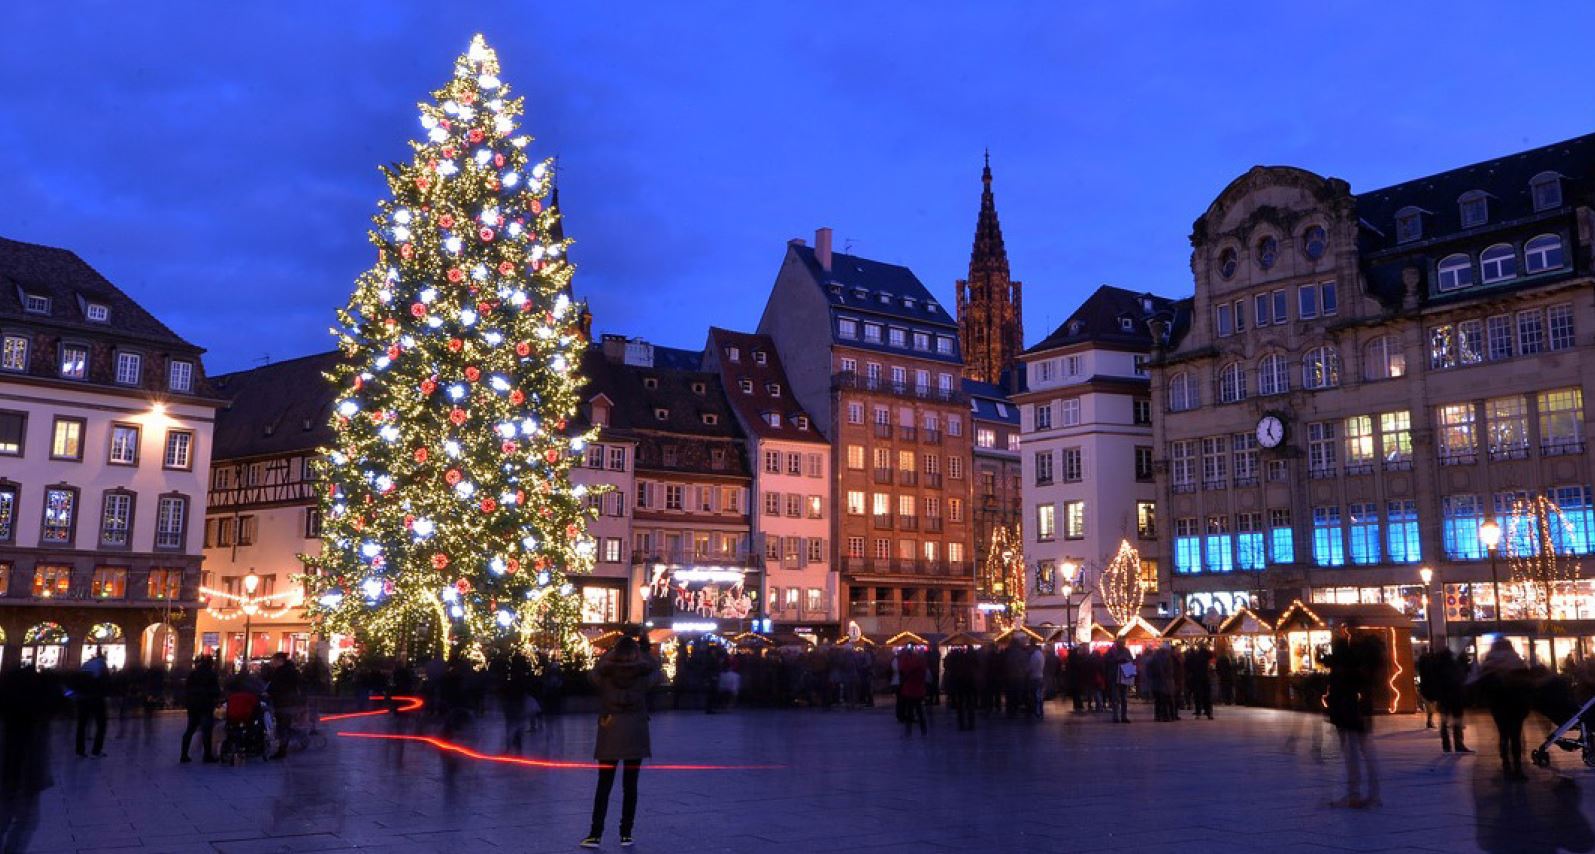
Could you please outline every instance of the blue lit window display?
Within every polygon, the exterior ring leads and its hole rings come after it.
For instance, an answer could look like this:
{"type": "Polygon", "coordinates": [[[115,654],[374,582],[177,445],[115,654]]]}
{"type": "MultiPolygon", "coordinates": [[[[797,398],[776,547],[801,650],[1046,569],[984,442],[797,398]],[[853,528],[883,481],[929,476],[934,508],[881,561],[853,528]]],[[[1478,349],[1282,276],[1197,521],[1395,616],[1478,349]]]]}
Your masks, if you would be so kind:
{"type": "Polygon", "coordinates": [[[1289,509],[1271,509],[1269,513],[1269,561],[1273,564],[1290,564],[1295,562],[1293,528],[1291,522],[1289,509]]]}
{"type": "Polygon", "coordinates": [[[1230,572],[1234,570],[1234,561],[1228,516],[1210,516],[1207,520],[1207,535],[1205,539],[1206,570],[1210,572],[1230,572]]]}
{"type": "Polygon", "coordinates": [[[1379,563],[1381,554],[1378,506],[1376,503],[1354,503],[1349,506],[1350,526],[1350,550],[1352,563],[1359,565],[1370,565],[1379,563]]]}
{"type": "Polygon", "coordinates": [[[1254,513],[1243,513],[1239,515],[1236,540],[1237,567],[1242,570],[1262,570],[1265,565],[1265,549],[1260,514],[1254,513]]]}
{"type": "Polygon", "coordinates": [[[1595,540],[1595,509],[1592,505],[1590,488],[1585,486],[1558,487],[1554,491],[1554,500],[1561,510],[1567,524],[1566,530],[1552,532],[1552,536],[1558,538],[1558,549],[1566,553],[1584,555],[1590,554],[1595,540]]]}
{"type": "Polygon", "coordinates": [[[1389,561],[1396,563],[1417,563],[1421,561],[1421,549],[1416,504],[1415,500],[1408,499],[1391,501],[1388,505],[1388,543],[1389,561]]]}
{"type": "Polygon", "coordinates": [[[1193,518],[1175,519],[1175,571],[1179,574],[1193,574],[1201,571],[1201,544],[1197,528],[1197,520],[1193,518]]]}
{"type": "Polygon", "coordinates": [[[1535,519],[1535,506],[1525,491],[1497,492],[1493,497],[1495,518],[1502,529],[1502,541],[1499,548],[1503,556],[1531,556],[1539,553],[1538,528],[1535,519]]]}
{"type": "Polygon", "coordinates": [[[1483,521],[1482,509],[1477,495],[1454,495],[1443,498],[1443,515],[1442,534],[1445,556],[1451,559],[1478,560],[1484,558],[1485,548],[1479,537],[1479,528],[1483,521]]]}
{"type": "Polygon", "coordinates": [[[1331,506],[1321,506],[1313,508],[1313,556],[1315,565],[1325,567],[1339,567],[1345,564],[1344,540],[1341,523],[1341,512],[1339,507],[1331,506]]]}

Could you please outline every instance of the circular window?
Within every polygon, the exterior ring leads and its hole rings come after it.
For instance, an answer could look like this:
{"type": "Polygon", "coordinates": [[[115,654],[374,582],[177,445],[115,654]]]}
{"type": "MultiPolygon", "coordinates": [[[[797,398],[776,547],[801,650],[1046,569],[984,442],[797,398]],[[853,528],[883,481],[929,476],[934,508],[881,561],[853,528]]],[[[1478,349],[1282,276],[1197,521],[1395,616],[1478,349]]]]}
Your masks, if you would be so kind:
{"type": "Polygon", "coordinates": [[[1232,248],[1227,248],[1221,253],[1219,261],[1219,270],[1221,275],[1224,279],[1228,279],[1232,278],[1237,268],[1237,252],[1232,248]]]}
{"type": "Polygon", "coordinates": [[[1306,230],[1303,236],[1303,243],[1306,254],[1311,260],[1317,260],[1324,255],[1326,248],[1326,232],[1321,226],[1312,226],[1306,230]]]}
{"type": "Polygon", "coordinates": [[[1276,238],[1266,237],[1258,242],[1257,249],[1257,261],[1262,269],[1269,269],[1276,263],[1278,250],[1276,238]]]}

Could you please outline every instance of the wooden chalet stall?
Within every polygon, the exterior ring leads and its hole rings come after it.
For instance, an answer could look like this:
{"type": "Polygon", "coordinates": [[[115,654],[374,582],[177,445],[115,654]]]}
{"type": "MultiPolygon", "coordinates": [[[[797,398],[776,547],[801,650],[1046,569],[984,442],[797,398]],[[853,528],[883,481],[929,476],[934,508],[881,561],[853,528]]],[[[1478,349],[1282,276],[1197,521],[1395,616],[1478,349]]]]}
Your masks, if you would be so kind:
{"type": "Polygon", "coordinates": [[[1283,611],[1276,624],[1277,645],[1287,674],[1304,674],[1327,670],[1327,656],[1335,635],[1348,633],[1354,642],[1376,640],[1383,649],[1383,672],[1375,687],[1373,703],[1376,712],[1394,714],[1411,713],[1417,710],[1415,671],[1411,639],[1413,620],[1393,607],[1382,604],[1307,604],[1297,599],[1283,611]]]}
{"type": "Polygon", "coordinates": [[[1220,624],[1217,634],[1221,654],[1232,656],[1237,665],[1237,703],[1280,708],[1289,706],[1288,686],[1280,674],[1280,660],[1275,629],[1282,611],[1242,607],[1220,624]]]}
{"type": "Polygon", "coordinates": [[[1189,615],[1183,615],[1173,619],[1163,628],[1162,635],[1164,640],[1174,646],[1183,648],[1205,643],[1211,646],[1215,637],[1212,631],[1198,619],[1189,615]]]}
{"type": "Polygon", "coordinates": [[[1119,630],[1118,637],[1123,638],[1134,655],[1138,658],[1163,642],[1163,627],[1140,616],[1136,616],[1126,625],[1119,630]]]}

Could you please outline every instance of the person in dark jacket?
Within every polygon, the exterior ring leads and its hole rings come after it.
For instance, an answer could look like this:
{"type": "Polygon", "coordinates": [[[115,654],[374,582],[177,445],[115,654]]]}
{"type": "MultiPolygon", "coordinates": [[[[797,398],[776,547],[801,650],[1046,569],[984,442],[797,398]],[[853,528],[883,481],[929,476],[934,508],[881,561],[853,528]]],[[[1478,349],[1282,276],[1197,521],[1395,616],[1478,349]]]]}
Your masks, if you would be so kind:
{"type": "Polygon", "coordinates": [[[276,727],[277,749],[270,758],[282,759],[287,757],[287,743],[295,717],[303,707],[304,701],[300,683],[300,676],[297,666],[285,653],[279,652],[273,656],[275,666],[268,678],[267,693],[271,701],[276,727]]]}
{"type": "Polygon", "coordinates": [[[1347,795],[1331,805],[1355,808],[1365,808],[1381,804],[1376,759],[1370,737],[1372,729],[1372,697],[1379,675],[1382,648],[1372,636],[1352,641],[1350,626],[1336,634],[1328,660],[1329,669],[1328,690],[1325,702],[1330,722],[1336,729],[1345,763],[1347,778],[1347,795]]]}
{"type": "Polygon", "coordinates": [[[916,719],[922,736],[928,734],[924,703],[928,684],[928,668],[924,658],[914,647],[907,647],[897,657],[898,684],[897,705],[897,718],[903,723],[905,735],[910,735],[916,719]]]}
{"type": "Polygon", "coordinates": [[[46,675],[38,673],[30,664],[0,675],[0,852],[25,852],[40,818],[39,803],[42,792],[53,785],[48,752],[50,722],[59,694],[46,675]]]}
{"type": "Polygon", "coordinates": [[[1442,751],[1469,754],[1475,752],[1466,746],[1464,739],[1465,684],[1469,667],[1467,661],[1454,655],[1448,648],[1438,652],[1438,659],[1434,662],[1432,675],[1435,680],[1435,698],[1431,703],[1440,711],[1442,751]]]}
{"type": "Polygon", "coordinates": [[[1212,684],[1210,669],[1213,659],[1212,654],[1203,643],[1185,652],[1184,663],[1186,676],[1185,683],[1191,697],[1193,718],[1205,717],[1212,721],[1212,684]]]}
{"type": "Polygon", "coordinates": [[[89,725],[93,723],[94,731],[92,755],[97,758],[105,757],[103,750],[107,720],[107,695],[110,685],[110,676],[104,651],[96,650],[95,654],[81,667],[75,693],[77,726],[75,747],[77,756],[85,757],[86,738],[89,725]]]}
{"type": "Polygon", "coordinates": [[[211,657],[207,655],[198,658],[186,681],[185,702],[187,714],[187,727],[183,735],[180,762],[190,763],[190,745],[193,737],[197,732],[202,738],[202,762],[213,763],[217,761],[213,748],[213,734],[215,722],[215,711],[221,695],[220,682],[211,657]]]}
{"type": "Polygon", "coordinates": [[[1482,660],[1478,678],[1478,685],[1487,702],[1498,733],[1498,741],[1504,776],[1509,780],[1520,781],[1527,779],[1523,769],[1523,725],[1532,708],[1534,678],[1526,664],[1507,639],[1498,637],[1482,660]]]}
{"type": "Polygon", "coordinates": [[[631,846],[638,795],[638,781],[642,760],[651,757],[648,705],[648,693],[660,679],[659,665],[642,648],[634,637],[627,635],[593,667],[591,678],[597,689],[600,715],[594,755],[600,766],[589,835],[580,843],[582,847],[598,848],[618,764],[624,763],[622,814],[619,827],[621,846],[631,846]]]}
{"type": "Polygon", "coordinates": [[[977,670],[978,664],[973,650],[967,647],[955,647],[944,657],[945,678],[951,702],[956,708],[958,730],[971,732],[975,727],[976,711],[979,703],[977,670]]]}

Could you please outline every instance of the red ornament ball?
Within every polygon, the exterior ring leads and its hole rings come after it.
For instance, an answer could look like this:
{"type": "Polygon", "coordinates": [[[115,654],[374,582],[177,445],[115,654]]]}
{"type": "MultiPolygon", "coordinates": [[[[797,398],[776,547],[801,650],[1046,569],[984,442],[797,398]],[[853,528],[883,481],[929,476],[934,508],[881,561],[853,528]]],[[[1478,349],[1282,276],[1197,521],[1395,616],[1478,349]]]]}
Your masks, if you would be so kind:
{"type": "Polygon", "coordinates": [[[493,513],[497,508],[497,501],[491,497],[481,499],[480,506],[481,511],[485,513],[493,513]]]}
{"type": "Polygon", "coordinates": [[[458,353],[463,349],[463,341],[458,338],[452,338],[448,343],[447,347],[452,352],[458,353]]]}
{"type": "Polygon", "coordinates": [[[413,258],[414,254],[414,250],[412,244],[404,243],[399,248],[399,253],[402,259],[409,260],[413,258]]]}
{"type": "Polygon", "coordinates": [[[541,200],[535,199],[530,202],[529,208],[533,214],[539,214],[542,210],[541,200]]]}
{"type": "Polygon", "coordinates": [[[441,151],[444,156],[451,159],[457,155],[458,151],[456,147],[452,146],[445,146],[441,151]]]}
{"type": "Polygon", "coordinates": [[[462,475],[457,469],[449,469],[444,476],[446,482],[452,486],[460,482],[462,475]]]}
{"type": "Polygon", "coordinates": [[[498,271],[500,275],[507,276],[511,275],[514,271],[514,264],[508,261],[503,261],[498,267],[498,271]]]}
{"type": "Polygon", "coordinates": [[[506,160],[503,154],[495,154],[493,161],[496,167],[502,168],[505,164],[506,160]]]}
{"type": "Polygon", "coordinates": [[[531,349],[529,342],[525,341],[519,341],[515,346],[515,352],[518,357],[526,357],[530,355],[531,349]]]}
{"type": "Polygon", "coordinates": [[[396,344],[394,345],[390,345],[387,349],[386,354],[389,359],[397,359],[401,353],[401,348],[396,344]]]}
{"type": "Polygon", "coordinates": [[[449,560],[447,556],[441,553],[435,553],[432,557],[432,564],[435,570],[444,570],[449,564],[449,560]]]}
{"type": "Polygon", "coordinates": [[[551,449],[545,452],[545,460],[551,465],[557,462],[559,458],[559,452],[555,450],[551,449]]]}
{"type": "Polygon", "coordinates": [[[427,306],[423,303],[418,302],[413,304],[410,309],[412,316],[418,319],[425,317],[428,311],[427,306]]]}
{"type": "MultiPolygon", "coordinates": [[[[427,447],[423,446],[416,449],[414,453],[415,462],[424,464],[429,459],[429,451],[427,447]]],[[[407,517],[407,523],[413,519],[413,517],[407,517]]]]}
{"type": "Polygon", "coordinates": [[[494,237],[494,233],[492,229],[484,227],[480,229],[478,234],[479,238],[482,242],[491,242],[494,237]]]}
{"type": "Polygon", "coordinates": [[[452,216],[448,214],[444,214],[439,217],[438,224],[441,227],[447,229],[452,228],[454,224],[454,220],[452,216]]]}
{"type": "Polygon", "coordinates": [[[464,375],[467,380],[473,383],[477,382],[480,378],[480,370],[474,366],[467,366],[464,371],[464,375]]]}
{"type": "Polygon", "coordinates": [[[501,446],[501,452],[504,454],[513,454],[518,449],[518,445],[513,441],[504,441],[501,446]]]}
{"type": "Polygon", "coordinates": [[[525,400],[525,395],[520,389],[513,389],[509,396],[509,402],[513,405],[520,406],[525,400]]]}
{"type": "Polygon", "coordinates": [[[456,267],[457,268],[450,268],[447,272],[447,279],[452,283],[458,283],[464,279],[464,274],[462,270],[456,267]]]}
{"type": "Polygon", "coordinates": [[[419,389],[422,394],[429,397],[436,389],[436,382],[430,378],[420,382],[419,389]]]}
{"type": "Polygon", "coordinates": [[[424,176],[419,176],[415,179],[415,183],[418,189],[424,192],[429,188],[430,180],[424,176]]]}
{"type": "Polygon", "coordinates": [[[469,141],[474,143],[482,141],[485,135],[479,128],[473,128],[468,132],[467,137],[469,141]]]}
{"type": "Polygon", "coordinates": [[[450,412],[449,419],[456,427],[462,425],[468,418],[467,413],[462,408],[455,408],[450,412]]]}

